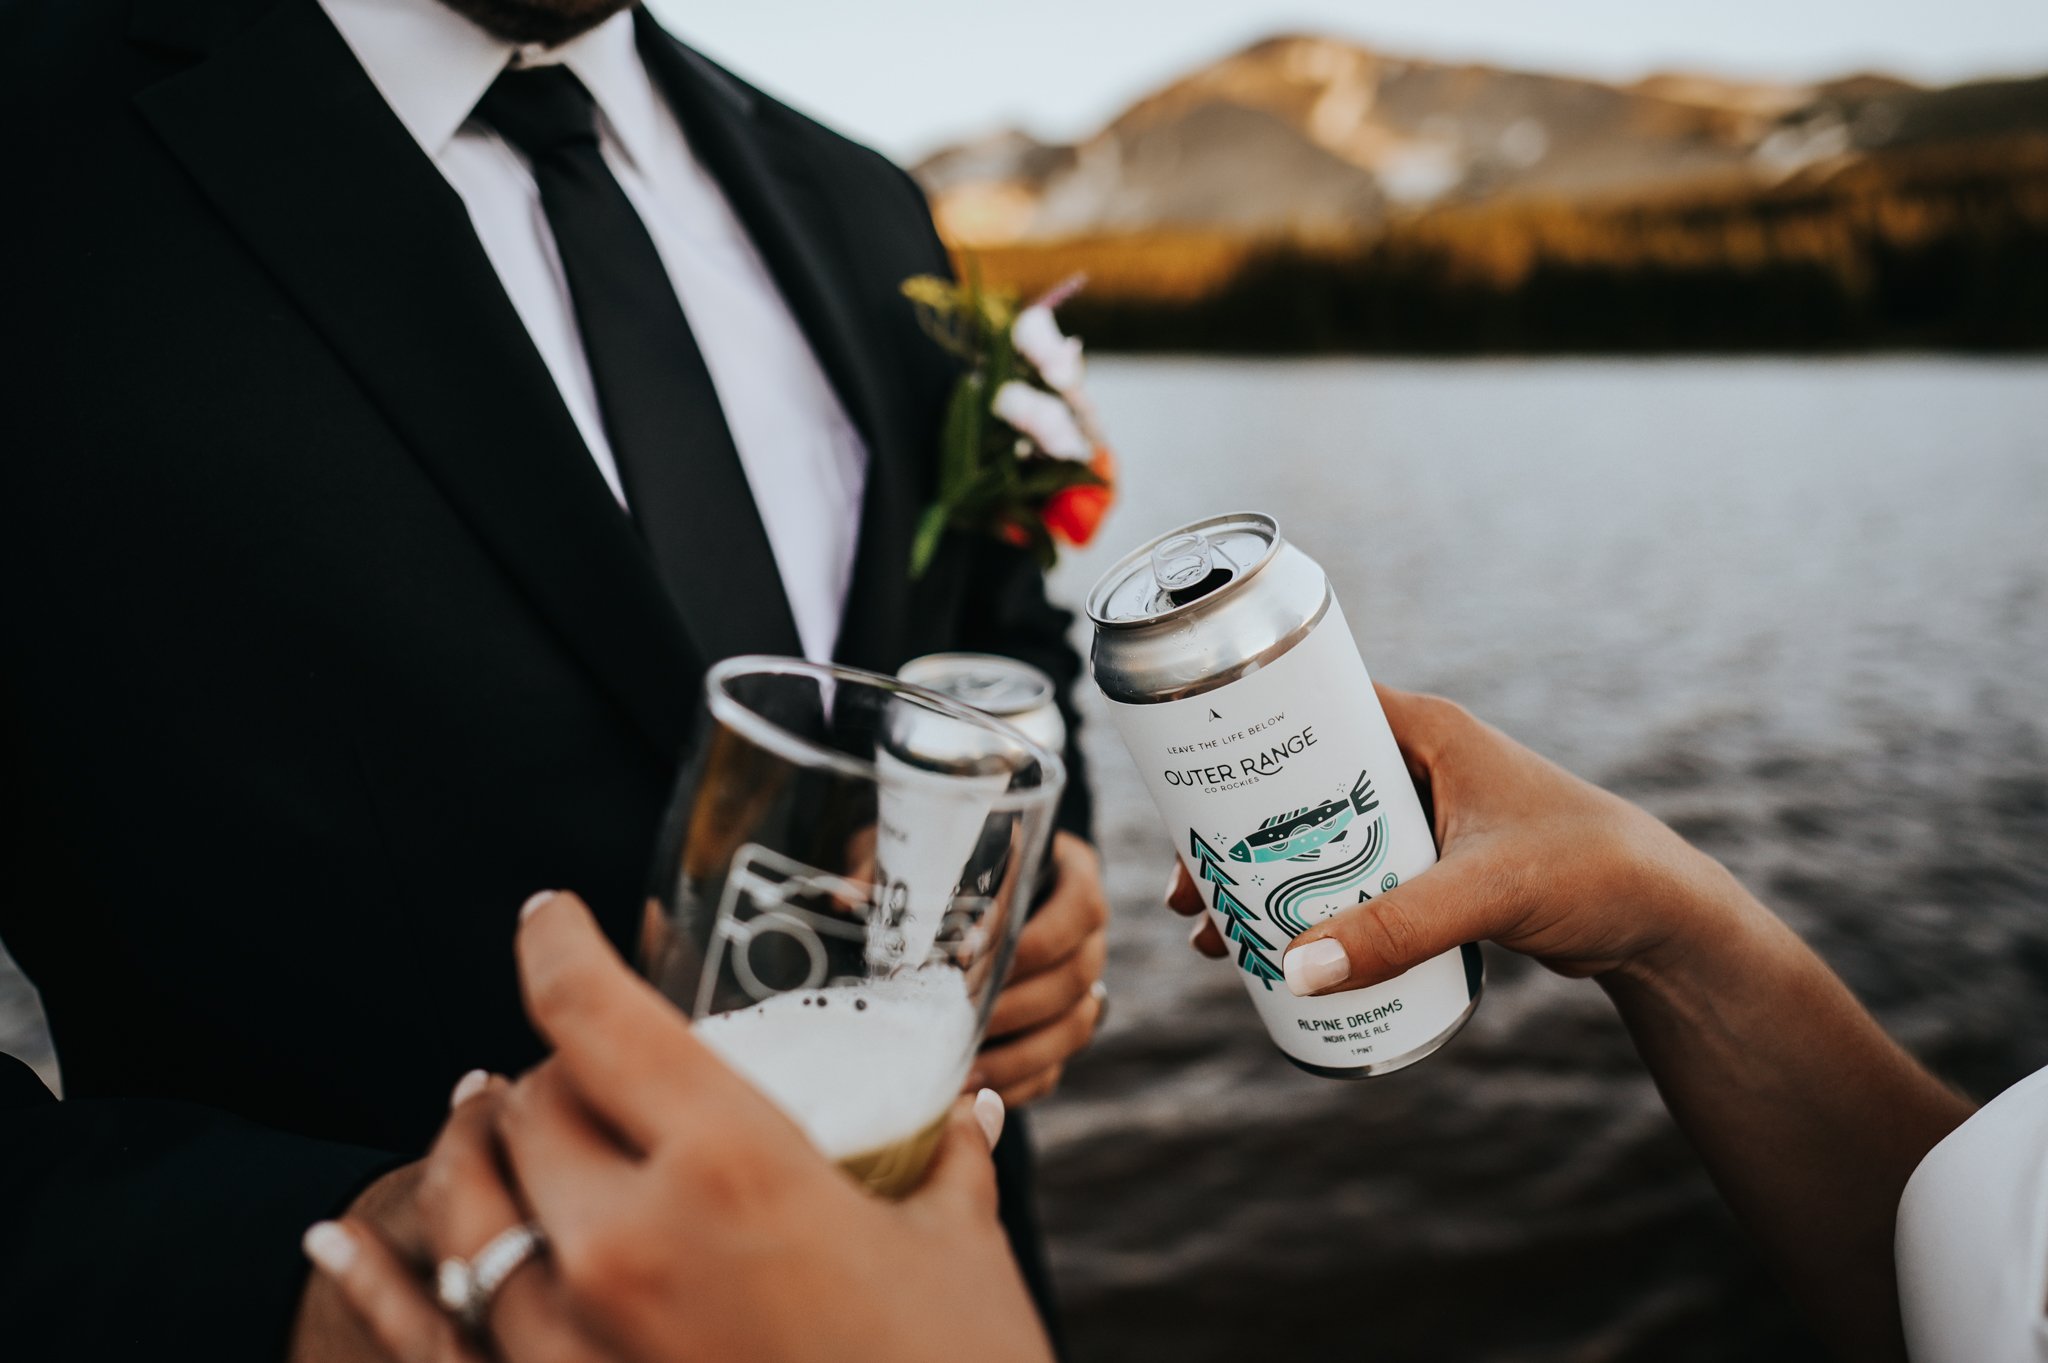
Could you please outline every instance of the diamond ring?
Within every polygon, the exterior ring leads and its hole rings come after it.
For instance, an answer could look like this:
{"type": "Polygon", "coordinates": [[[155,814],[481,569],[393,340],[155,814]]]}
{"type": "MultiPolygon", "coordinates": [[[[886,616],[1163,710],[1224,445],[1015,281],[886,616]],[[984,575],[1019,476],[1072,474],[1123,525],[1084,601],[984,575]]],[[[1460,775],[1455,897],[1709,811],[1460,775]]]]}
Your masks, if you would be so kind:
{"type": "Polygon", "coordinates": [[[499,1233],[469,1260],[454,1255],[442,1261],[437,1270],[436,1288],[439,1301],[450,1314],[472,1332],[481,1329],[492,1300],[512,1274],[545,1247],[545,1238],[537,1225],[527,1223],[515,1225],[499,1233]]]}

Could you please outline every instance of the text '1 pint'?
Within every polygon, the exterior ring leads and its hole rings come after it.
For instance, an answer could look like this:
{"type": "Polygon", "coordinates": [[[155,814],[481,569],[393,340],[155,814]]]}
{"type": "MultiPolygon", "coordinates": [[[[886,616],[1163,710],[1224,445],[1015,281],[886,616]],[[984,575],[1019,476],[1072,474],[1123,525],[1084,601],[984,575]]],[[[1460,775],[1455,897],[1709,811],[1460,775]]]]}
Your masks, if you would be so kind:
{"type": "Polygon", "coordinates": [[[1358,1078],[1390,1072],[1426,1057],[1455,1035],[1477,1007],[1484,979],[1481,953],[1471,944],[1444,953],[1379,986],[1314,998],[1294,997],[1282,980],[1281,958],[1291,938],[1338,911],[1379,896],[1435,864],[1432,834],[1345,618],[1320,565],[1283,539],[1270,516],[1248,513],[1210,518],[1171,532],[1125,556],[1091,591],[1092,673],[1272,1038],[1291,1062],[1320,1076],[1358,1078]]]}

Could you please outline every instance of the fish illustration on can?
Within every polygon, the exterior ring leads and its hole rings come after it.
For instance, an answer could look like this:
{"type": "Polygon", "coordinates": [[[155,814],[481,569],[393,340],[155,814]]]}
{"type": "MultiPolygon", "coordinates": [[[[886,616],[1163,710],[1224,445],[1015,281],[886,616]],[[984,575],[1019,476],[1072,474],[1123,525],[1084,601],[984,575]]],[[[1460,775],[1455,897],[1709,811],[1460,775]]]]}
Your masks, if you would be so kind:
{"type": "Polygon", "coordinates": [[[1314,860],[1325,845],[1342,840],[1353,820],[1379,806],[1368,772],[1361,771],[1348,796],[1338,796],[1318,806],[1299,809],[1270,817],[1228,849],[1228,858],[1241,863],[1267,863],[1288,860],[1314,860]]]}

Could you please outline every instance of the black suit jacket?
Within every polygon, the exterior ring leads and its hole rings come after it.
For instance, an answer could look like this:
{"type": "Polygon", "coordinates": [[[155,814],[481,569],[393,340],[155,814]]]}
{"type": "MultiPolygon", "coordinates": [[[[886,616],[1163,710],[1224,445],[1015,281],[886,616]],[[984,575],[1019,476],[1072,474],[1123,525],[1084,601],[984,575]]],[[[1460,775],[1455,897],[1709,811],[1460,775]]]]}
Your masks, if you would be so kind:
{"type": "MultiPolygon", "coordinates": [[[[759,647],[757,583],[729,580],[709,561],[700,595],[677,610],[595,468],[473,232],[461,202],[388,108],[314,0],[0,0],[0,105],[13,136],[0,238],[0,778],[1,935],[40,988],[65,1074],[62,1104],[0,1056],[0,1357],[275,1359],[304,1277],[295,1238],[437,1129],[452,1080],[472,1066],[516,1072],[539,1054],[518,1007],[510,946],[516,907],[536,887],[577,888],[623,943],[707,661],[759,647]]],[[[905,573],[914,516],[933,491],[936,429],[953,372],[897,295],[903,277],[947,268],[920,193],[898,169],[745,86],[642,20],[643,57],[747,225],[867,444],[872,465],[841,659],[883,671],[939,647],[1019,655],[1070,683],[1078,666],[1032,565],[995,543],[955,537],[919,584],[905,573]]],[[[1086,826],[1079,769],[1062,823],[1086,826]]]]}

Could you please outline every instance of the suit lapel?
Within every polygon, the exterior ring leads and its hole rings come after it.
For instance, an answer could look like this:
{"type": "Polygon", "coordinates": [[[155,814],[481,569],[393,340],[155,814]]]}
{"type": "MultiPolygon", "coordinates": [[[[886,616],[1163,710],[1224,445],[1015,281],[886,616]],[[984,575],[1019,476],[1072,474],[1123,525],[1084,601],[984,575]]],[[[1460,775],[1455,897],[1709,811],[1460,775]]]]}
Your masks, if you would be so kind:
{"type": "Polygon", "coordinates": [[[907,568],[919,492],[916,460],[928,431],[909,430],[876,344],[877,329],[862,314],[829,208],[818,198],[783,113],[667,34],[643,10],[637,15],[642,56],[686,131],[693,153],[703,160],[738,213],[867,446],[869,461],[855,568],[836,654],[842,661],[888,671],[901,663],[910,593],[907,568]]]}
{"type": "Polygon", "coordinates": [[[496,560],[667,760],[678,752],[688,732],[699,661],[641,542],[604,484],[453,191],[388,107],[314,0],[281,0],[259,22],[222,43],[209,57],[139,94],[139,108],[211,201],[307,313],[496,560]]]}

